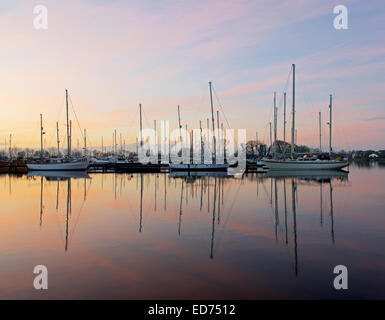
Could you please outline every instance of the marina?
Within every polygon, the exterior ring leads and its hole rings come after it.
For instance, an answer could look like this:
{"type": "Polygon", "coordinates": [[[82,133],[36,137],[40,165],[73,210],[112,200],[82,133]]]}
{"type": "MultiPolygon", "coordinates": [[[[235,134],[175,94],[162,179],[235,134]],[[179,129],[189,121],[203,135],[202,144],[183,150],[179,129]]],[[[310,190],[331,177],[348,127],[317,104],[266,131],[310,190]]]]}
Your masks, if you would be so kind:
{"type": "MultiPolygon", "coordinates": [[[[125,314],[134,319],[250,319],[263,312],[286,316],[308,308],[309,300],[316,300],[313,310],[330,315],[335,300],[355,300],[349,304],[340,304],[343,313],[364,307],[358,300],[385,300],[385,96],[384,92],[385,50],[383,39],[385,8],[384,0],[350,1],[340,4],[330,0],[232,0],[110,1],[0,1],[0,67],[2,74],[0,85],[0,300],[69,300],[90,300],[83,304],[89,318],[94,310],[100,318],[125,314]],[[101,300],[126,300],[113,304],[101,300]]],[[[84,303],[60,301],[60,310],[74,311],[84,303]]],[[[11,301],[11,316],[17,310],[11,301]]]]}
{"type": "Polygon", "coordinates": [[[385,205],[382,182],[385,177],[385,169],[381,167],[360,167],[352,165],[349,173],[340,171],[270,171],[263,174],[251,173],[236,178],[220,172],[120,173],[44,172],[33,171],[23,176],[0,174],[1,203],[9,209],[0,213],[0,246],[2,277],[13,281],[4,282],[0,291],[0,298],[33,298],[54,299],[58,298],[93,299],[133,298],[145,299],[182,298],[226,299],[236,295],[244,299],[273,298],[339,298],[340,294],[330,285],[331,265],[339,264],[342,252],[345,264],[349,264],[357,284],[346,293],[349,298],[384,298],[381,289],[385,284],[382,278],[377,276],[381,270],[385,249],[380,238],[384,217],[378,209],[385,205]],[[32,266],[39,261],[55,271],[50,275],[50,290],[43,294],[30,288],[28,275],[32,266]],[[364,250],[366,263],[361,263],[360,256],[364,250]],[[23,249],[28,242],[28,250],[23,249]]]}

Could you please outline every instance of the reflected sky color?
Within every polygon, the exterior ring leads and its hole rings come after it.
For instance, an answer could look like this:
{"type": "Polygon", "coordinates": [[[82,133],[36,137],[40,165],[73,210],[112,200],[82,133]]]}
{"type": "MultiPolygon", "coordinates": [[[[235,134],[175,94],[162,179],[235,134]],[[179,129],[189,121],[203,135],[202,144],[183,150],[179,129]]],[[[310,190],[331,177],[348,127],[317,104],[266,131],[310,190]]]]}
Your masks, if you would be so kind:
{"type": "MultiPolygon", "coordinates": [[[[336,149],[371,148],[383,148],[385,110],[384,101],[385,46],[383,42],[385,5],[383,1],[344,1],[349,13],[349,30],[335,30],[333,25],[335,1],[324,0],[268,1],[229,1],[225,0],[199,1],[47,1],[49,29],[43,32],[33,29],[33,7],[37,2],[7,0],[0,3],[0,70],[4,76],[0,80],[0,104],[4,107],[0,121],[0,147],[4,146],[6,137],[12,132],[14,147],[39,147],[39,114],[44,113],[47,148],[56,146],[56,120],[60,123],[61,140],[64,141],[64,89],[68,87],[82,128],[87,128],[89,147],[98,147],[104,135],[105,146],[112,145],[112,131],[117,128],[127,143],[134,143],[138,128],[138,103],[143,103],[145,127],[153,127],[153,120],[170,119],[172,128],[177,126],[177,105],[181,104],[182,122],[191,128],[199,126],[199,121],[209,117],[209,98],[207,82],[212,81],[231,128],[247,128],[249,139],[254,138],[257,130],[262,141],[268,142],[268,122],[273,120],[273,91],[278,93],[279,117],[278,136],[282,138],[282,94],[285,89],[291,102],[291,92],[287,82],[291,64],[297,63],[297,113],[298,143],[318,146],[318,112],[322,110],[325,136],[329,93],[334,95],[334,144],[336,149]]],[[[73,146],[82,138],[76,123],[73,133],[73,146]]],[[[215,96],[215,109],[221,109],[215,96]]]]}
{"type": "Polygon", "coordinates": [[[380,168],[364,168],[352,167],[349,176],[273,177],[251,174],[242,178],[220,177],[173,177],[168,174],[90,174],[88,178],[66,179],[0,175],[0,199],[2,207],[0,214],[0,298],[76,298],[201,299],[218,298],[247,299],[272,298],[385,298],[382,289],[385,284],[384,209],[385,203],[383,185],[385,170],[380,168]],[[349,290],[341,292],[333,289],[333,267],[339,264],[347,265],[349,272],[349,290]],[[33,267],[39,264],[47,265],[49,273],[49,289],[44,292],[33,289],[33,267]]]}

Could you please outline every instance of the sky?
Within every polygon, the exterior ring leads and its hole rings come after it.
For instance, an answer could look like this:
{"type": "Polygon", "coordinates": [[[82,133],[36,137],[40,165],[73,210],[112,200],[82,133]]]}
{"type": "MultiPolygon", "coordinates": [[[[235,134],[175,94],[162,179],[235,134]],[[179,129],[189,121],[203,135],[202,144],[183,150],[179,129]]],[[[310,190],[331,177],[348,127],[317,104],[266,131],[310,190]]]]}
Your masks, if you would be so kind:
{"type": "Polygon", "coordinates": [[[199,128],[199,119],[205,124],[210,115],[210,100],[208,82],[212,80],[214,91],[214,109],[220,111],[220,120],[227,127],[247,129],[247,139],[257,138],[267,144],[269,140],[269,122],[273,121],[273,94],[277,91],[278,119],[278,138],[283,139],[283,92],[287,91],[287,112],[289,132],[291,117],[291,64],[296,63],[296,123],[298,144],[319,146],[318,113],[322,114],[323,148],[328,149],[328,116],[329,95],[333,94],[333,145],[335,149],[385,149],[385,2],[381,0],[358,1],[350,0],[237,1],[217,0],[143,0],[139,1],[105,0],[51,1],[3,0],[0,4],[0,104],[0,149],[6,147],[11,133],[13,146],[38,148],[40,144],[40,112],[43,116],[46,147],[56,147],[56,122],[59,122],[60,141],[65,142],[65,88],[69,90],[76,117],[70,105],[70,116],[73,121],[73,147],[82,142],[81,131],[86,127],[88,146],[99,147],[103,136],[105,146],[112,144],[112,135],[115,128],[126,144],[134,143],[139,129],[139,102],[143,107],[143,122],[145,127],[153,127],[154,121],[169,120],[171,128],[177,127],[177,106],[180,104],[182,123],[190,128],[199,128]],[[48,30],[35,30],[33,9],[37,5],[45,5],[48,13],[48,30]],[[335,16],[333,10],[336,5],[345,5],[348,10],[348,29],[334,29],[333,22],[335,16]]]}

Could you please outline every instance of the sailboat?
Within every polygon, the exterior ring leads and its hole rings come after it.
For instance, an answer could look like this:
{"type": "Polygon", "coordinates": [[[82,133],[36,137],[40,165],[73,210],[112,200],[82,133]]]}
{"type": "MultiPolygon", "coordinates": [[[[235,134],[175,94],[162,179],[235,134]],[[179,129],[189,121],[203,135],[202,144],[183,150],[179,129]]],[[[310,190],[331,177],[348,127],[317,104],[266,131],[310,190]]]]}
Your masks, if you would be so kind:
{"type": "MultiPolygon", "coordinates": [[[[27,163],[28,169],[34,171],[84,171],[88,169],[89,163],[89,159],[85,157],[78,159],[72,159],[71,154],[70,132],[68,110],[68,89],[65,90],[66,96],[66,109],[67,131],[67,149],[68,153],[66,158],[53,158],[46,161],[42,161],[35,163],[27,163]]],[[[41,135],[41,159],[43,156],[43,147],[42,138],[43,134],[42,115],[40,119],[41,135]]]]}
{"type": "Polygon", "coordinates": [[[341,159],[336,159],[334,160],[330,158],[332,151],[331,144],[332,122],[332,95],[330,95],[330,103],[329,105],[330,113],[329,130],[330,128],[329,151],[329,155],[326,159],[322,159],[322,157],[301,157],[294,160],[294,148],[295,126],[295,64],[292,65],[293,79],[293,99],[292,104],[293,112],[292,120],[291,153],[291,159],[262,159],[263,163],[271,170],[338,170],[348,166],[349,162],[341,159]]]}
{"type": "MultiPolygon", "coordinates": [[[[216,163],[216,139],[214,134],[213,140],[214,138],[214,146],[213,163],[199,163],[181,163],[177,164],[173,163],[170,163],[170,170],[175,171],[227,171],[229,164],[223,163],[216,163]]],[[[210,99],[211,104],[212,126],[213,132],[215,132],[214,110],[213,110],[212,87],[211,81],[210,83],[209,81],[210,99]]],[[[181,129],[180,119],[179,108],[178,106],[179,126],[181,129]]],[[[201,151],[203,155],[203,150],[201,150],[201,151]]],[[[201,145],[202,147],[202,142],[201,145]]]]}

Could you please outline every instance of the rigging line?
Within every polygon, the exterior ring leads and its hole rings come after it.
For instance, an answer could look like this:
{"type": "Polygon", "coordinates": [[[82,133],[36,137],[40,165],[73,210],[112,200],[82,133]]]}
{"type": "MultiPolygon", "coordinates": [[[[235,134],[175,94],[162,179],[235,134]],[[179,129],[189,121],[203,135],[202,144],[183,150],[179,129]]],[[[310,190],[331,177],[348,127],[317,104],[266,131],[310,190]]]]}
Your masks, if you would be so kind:
{"type": "Polygon", "coordinates": [[[233,208],[234,205],[238,195],[240,188],[242,184],[243,183],[239,183],[238,185],[238,189],[237,190],[234,198],[229,210],[224,224],[223,225],[221,232],[218,237],[218,239],[216,244],[214,247],[214,252],[216,252],[221,240],[223,232],[225,229],[228,221],[232,212],[233,208]]]}
{"type": "Polygon", "coordinates": [[[151,128],[151,125],[148,124],[150,123],[143,107],[142,108],[142,112],[144,117],[145,123],[146,126],[147,124],[148,128],[151,128]]]}
{"type": "Polygon", "coordinates": [[[80,124],[78,120],[77,114],[76,114],[74,106],[70,95],[68,95],[71,105],[72,109],[76,119],[81,135],[81,136],[84,140],[84,136],[80,126],[80,124]]]}
{"type": "MultiPolygon", "coordinates": [[[[75,222],[75,224],[71,234],[69,238],[69,242],[73,241],[72,240],[72,238],[75,232],[78,222],[79,221],[82,210],[86,201],[84,198],[81,206],[79,210],[79,213],[75,222]]],[[[87,189],[88,193],[91,189],[91,184],[89,184],[89,189],[87,189]]]]}
{"type": "Polygon", "coordinates": [[[65,95],[62,95],[61,103],[59,109],[57,113],[57,115],[56,119],[58,119],[58,123],[61,116],[63,109],[63,107],[65,99],[65,95]]]}
{"type": "Polygon", "coordinates": [[[225,120],[229,129],[230,129],[230,126],[226,116],[223,109],[222,105],[216,92],[213,85],[212,84],[212,88],[215,96],[219,105],[225,120]]]}
{"type": "MultiPolygon", "coordinates": [[[[287,94],[288,85],[289,87],[290,76],[292,72],[292,68],[291,67],[289,72],[288,75],[284,88],[283,92],[286,92],[287,94]]],[[[282,106],[283,100],[283,94],[280,95],[280,100],[278,104],[278,109],[280,105],[281,106],[282,106]]]]}

